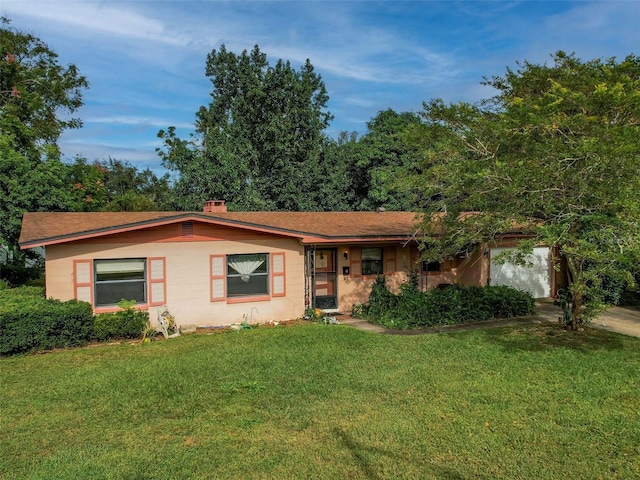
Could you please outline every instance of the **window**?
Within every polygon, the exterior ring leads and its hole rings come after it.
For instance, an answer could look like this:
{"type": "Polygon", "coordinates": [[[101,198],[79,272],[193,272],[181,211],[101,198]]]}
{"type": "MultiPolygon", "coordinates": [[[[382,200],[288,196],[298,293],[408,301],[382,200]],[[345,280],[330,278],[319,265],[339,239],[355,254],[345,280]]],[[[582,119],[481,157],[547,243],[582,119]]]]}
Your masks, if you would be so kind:
{"type": "Polygon", "coordinates": [[[437,261],[429,262],[423,261],[422,268],[423,271],[426,272],[434,273],[438,273],[442,271],[442,267],[441,263],[437,261]]]}
{"type": "Polygon", "coordinates": [[[382,248],[362,248],[362,275],[377,275],[383,273],[382,252],[382,248]]]}
{"type": "Polygon", "coordinates": [[[146,259],[113,259],[111,260],[94,260],[95,297],[95,306],[111,306],[116,305],[121,299],[132,300],[136,300],[137,303],[147,303],[146,272],[146,259]]]}
{"type": "Polygon", "coordinates": [[[227,297],[253,296],[269,294],[269,259],[268,254],[243,254],[241,255],[228,255],[226,259],[227,261],[227,297]]]}

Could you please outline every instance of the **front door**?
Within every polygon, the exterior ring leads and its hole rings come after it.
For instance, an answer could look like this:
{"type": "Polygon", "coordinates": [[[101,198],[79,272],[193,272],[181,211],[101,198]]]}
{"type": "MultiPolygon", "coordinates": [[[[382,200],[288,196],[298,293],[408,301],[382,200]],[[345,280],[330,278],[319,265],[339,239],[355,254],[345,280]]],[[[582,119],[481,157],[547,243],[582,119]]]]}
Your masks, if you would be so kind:
{"type": "Polygon", "coordinates": [[[338,304],[337,299],[336,249],[322,249],[315,251],[314,266],[315,266],[314,285],[313,285],[315,301],[315,308],[326,309],[337,309],[338,304]]]}

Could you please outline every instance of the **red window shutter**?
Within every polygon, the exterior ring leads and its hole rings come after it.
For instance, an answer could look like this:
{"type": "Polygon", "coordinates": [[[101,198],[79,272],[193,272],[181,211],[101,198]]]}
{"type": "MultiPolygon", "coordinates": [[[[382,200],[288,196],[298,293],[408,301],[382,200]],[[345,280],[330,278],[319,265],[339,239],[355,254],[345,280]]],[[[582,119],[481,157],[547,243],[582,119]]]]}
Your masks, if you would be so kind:
{"type": "Polygon", "coordinates": [[[88,302],[93,306],[93,264],[92,260],[74,260],[73,264],[74,270],[74,296],[76,300],[88,302]]]}
{"type": "Polygon", "coordinates": [[[166,257],[153,257],[147,259],[147,267],[148,271],[147,275],[149,284],[148,285],[148,302],[149,306],[155,306],[167,304],[166,293],[166,257]]]}
{"type": "Polygon", "coordinates": [[[383,261],[384,259],[384,274],[391,274],[395,273],[397,268],[396,261],[396,247],[386,247],[384,250],[383,261]]]}
{"type": "Polygon", "coordinates": [[[353,247],[350,251],[350,277],[360,277],[362,274],[362,255],[361,248],[357,247],[353,247]]]}
{"type": "Polygon", "coordinates": [[[270,254],[271,260],[271,297],[282,297],[286,296],[286,279],[285,256],[284,252],[270,254]]]}
{"type": "Polygon", "coordinates": [[[224,301],[226,298],[226,255],[210,255],[210,301],[214,302],[217,301],[224,301]]]}

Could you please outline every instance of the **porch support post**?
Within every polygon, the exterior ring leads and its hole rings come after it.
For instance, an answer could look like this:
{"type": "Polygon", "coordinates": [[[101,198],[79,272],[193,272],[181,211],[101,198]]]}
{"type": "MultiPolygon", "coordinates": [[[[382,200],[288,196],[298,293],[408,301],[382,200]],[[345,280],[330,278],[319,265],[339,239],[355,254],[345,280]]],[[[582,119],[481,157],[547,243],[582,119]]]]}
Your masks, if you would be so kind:
{"type": "Polygon", "coordinates": [[[315,291],[315,258],[316,246],[315,245],[305,246],[305,303],[307,307],[315,308],[316,304],[315,291]]]}

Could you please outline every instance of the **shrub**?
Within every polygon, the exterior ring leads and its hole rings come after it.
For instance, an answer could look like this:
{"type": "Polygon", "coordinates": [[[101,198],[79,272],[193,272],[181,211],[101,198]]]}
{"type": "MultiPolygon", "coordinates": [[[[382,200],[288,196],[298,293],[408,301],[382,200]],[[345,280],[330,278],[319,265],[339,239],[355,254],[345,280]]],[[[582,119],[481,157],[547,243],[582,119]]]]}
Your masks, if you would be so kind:
{"type": "Polygon", "coordinates": [[[504,286],[491,286],[487,287],[483,287],[487,302],[492,311],[492,316],[496,318],[506,318],[525,315],[532,313],[534,309],[535,303],[534,299],[529,293],[504,286]]]}
{"type": "MultiPolygon", "coordinates": [[[[7,286],[0,288],[0,313],[6,310],[22,305],[26,306],[34,303],[35,302],[42,302],[45,300],[44,289],[40,287],[29,286],[25,286],[14,288],[10,288],[7,286]]],[[[6,285],[4,281],[2,285],[6,285]]]]}
{"type": "Polygon", "coordinates": [[[398,295],[381,293],[381,285],[373,287],[369,303],[362,306],[354,306],[352,314],[382,325],[395,328],[407,328],[465,323],[486,320],[493,318],[504,318],[525,315],[533,311],[534,301],[530,294],[504,286],[468,287],[453,285],[440,289],[435,289],[428,292],[419,291],[414,281],[402,285],[398,295]]]}
{"type": "Polygon", "coordinates": [[[45,299],[41,288],[35,287],[20,287],[22,288],[0,290],[0,355],[8,355],[40,350],[77,346],[85,344],[91,337],[93,329],[93,314],[91,306],[87,303],[74,300],[63,302],[51,299],[45,299]]]}
{"type": "Polygon", "coordinates": [[[366,314],[366,307],[368,307],[364,304],[355,304],[352,306],[351,313],[352,317],[357,318],[365,318],[366,314]]]}
{"type": "Polygon", "coordinates": [[[584,270],[585,283],[587,287],[584,292],[584,299],[585,304],[590,303],[603,306],[614,305],[619,305],[628,288],[636,283],[634,274],[629,273],[634,263],[632,259],[627,259],[632,265],[609,265],[598,268],[589,263],[585,263],[584,270]]]}
{"type": "Polygon", "coordinates": [[[601,288],[603,292],[603,303],[610,305],[618,305],[620,302],[623,295],[629,284],[625,279],[608,275],[601,275],[601,288]]]}
{"type": "Polygon", "coordinates": [[[372,290],[369,297],[368,305],[365,312],[369,315],[379,315],[395,307],[396,301],[396,297],[389,289],[384,276],[380,275],[376,277],[376,278],[372,286],[372,290]]]}
{"type": "Polygon", "coordinates": [[[136,310],[133,306],[135,305],[135,301],[129,301],[123,300],[117,304],[122,310],[112,313],[103,313],[95,316],[93,330],[95,340],[102,341],[120,339],[137,338],[141,336],[148,324],[149,319],[149,315],[147,311],[136,310]]]}

